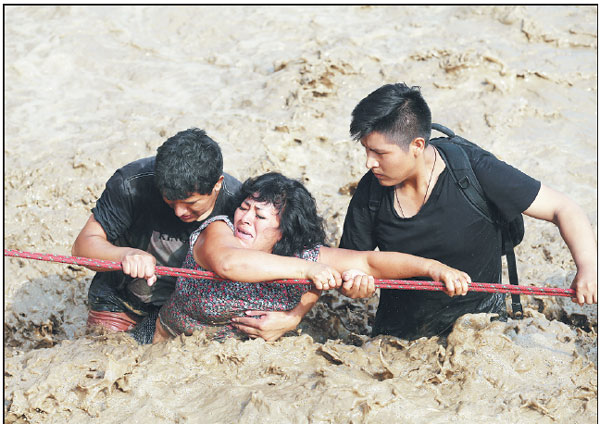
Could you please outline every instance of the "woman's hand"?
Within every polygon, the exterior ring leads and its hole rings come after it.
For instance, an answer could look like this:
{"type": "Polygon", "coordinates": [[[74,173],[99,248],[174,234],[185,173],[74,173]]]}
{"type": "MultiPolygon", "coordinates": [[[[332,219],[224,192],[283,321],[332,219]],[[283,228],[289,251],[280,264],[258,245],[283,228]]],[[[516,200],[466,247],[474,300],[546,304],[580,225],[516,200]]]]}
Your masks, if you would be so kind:
{"type": "Polygon", "coordinates": [[[447,293],[451,298],[455,295],[466,295],[469,289],[469,285],[472,281],[469,275],[454,268],[449,267],[433,259],[428,274],[431,279],[435,281],[440,281],[445,284],[447,293]]]}
{"type": "Polygon", "coordinates": [[[244,332],[251,338],[262,338],[266,341],[272,341],[276,340],[282,336],[287,332],[296,328],[302,318],[292,311],[283,312],[281,311],[246,311],[246,317],[232,317],[232,325],[239,330],[244,332]]]}
{"type": "Polygon", "coordinates": [[[342,279],[340,273],[335,269],[327,265],[317,262],[308,262],[309,267],[305,273],[305,278],[312,281],[316,289],[321,290],[327,290],[340,287],[342,283],[342,279]]]}
{"type": "Polygon", "coordinates": [[[365,274],[363,271],[353,269],[342,272],[343,285],[339,289],[340,293],[352,299],[372,297],[376,290],[373,276],[365,274]]]}

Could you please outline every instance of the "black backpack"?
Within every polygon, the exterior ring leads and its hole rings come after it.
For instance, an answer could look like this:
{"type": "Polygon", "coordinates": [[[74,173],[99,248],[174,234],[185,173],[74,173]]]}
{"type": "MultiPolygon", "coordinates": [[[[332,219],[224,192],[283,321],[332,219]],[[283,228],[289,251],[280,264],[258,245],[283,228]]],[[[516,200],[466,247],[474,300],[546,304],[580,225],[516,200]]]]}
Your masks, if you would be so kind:
{"type": "MultiPolygon", "coordinates": [[[[470,161],[462,146],[467,146],[481,149],[479,146],[459,136],[455,135],[453,131],[441,125],[433,123],[432,128],[448,136],[431,139],[429,143],[436,147],[439,153],[444,158],[451,177],[458,186],[470,205],[487,220],[497,226],[501,233],[502,241],[502,256],[506,254],[510,284],[518,285],[518,278],[514,248],[522,241],[524,234],[524,223],[522,213],[511,221],[506,221],[492,204],[488,202],[471,166],[470,161]]],[[[371,181],[368,207],[373,221],[380,206],[383,193],[383,188],[374,177],[371,181]]],[[[521,319],[523,312],[519,294],[511,294],[512,300],[512,313],[514,318],[521,319]]]]}

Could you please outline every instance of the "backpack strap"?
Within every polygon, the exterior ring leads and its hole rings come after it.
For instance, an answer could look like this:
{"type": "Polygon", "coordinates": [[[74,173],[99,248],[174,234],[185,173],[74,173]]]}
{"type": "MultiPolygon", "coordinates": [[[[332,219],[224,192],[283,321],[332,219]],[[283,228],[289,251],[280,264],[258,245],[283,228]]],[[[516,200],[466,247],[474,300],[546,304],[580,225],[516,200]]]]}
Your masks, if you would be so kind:
{"type": "Polygon", "coordinates": [[[375,221],[376,215],[380,208],[384,192],[384,187],[381,186],[376,178],[372,174],[370,179],[369,189],[368,206],[370,218],[372,225],[375,221]]]}
{"type": "MultiPolygon", "coordinates": [[[[449,139],[443,138],[434,139],[429,142],[437,148],[440,154],[445,161],[448,170],[452,178],[459,188],[469,203],[489,222],[500,225],[502,239],[508,241],[503,247],[506,253],[509,281],[511,285],[518,285],[519,283],[513,244],[509,232],[505,230],[505,226],[499,224],[492,214],[488,203],[485,199],[483,190],[477,179],[471,166],[470,161],[464,150],[457,144],[451,140],[457,136],[452,131],[445,127],[434,123],[431,128],[448,135],[449,139]]],[[[511,294],[513,318],[520,319],[524,316],[519,294],[511,294]]]]}
{"type": "Polygon", "coordinates": [[[494,219],[488,204],[484,197],[482,189],[472,169],[469,158],[460,146],[450,141],[443,139],[435,139],[430,142],[438,151],[447,165],[448,170],[452,178],[471,205],[490,223],[495,223],[494,219]]]}
{"type": "MultiPolygon", "coordinates": [[[[508,268],[509,281],[511,285],[519,285],[516,261],[514,250],[514,247],[511,245],[506,251],[507,266],[508,268]]],[[[512,312],[513,318],[518,319],[523,319],[523,310],[522,305],[520,301],[520,294],[516,293],[511,293],[512,305],[512,312]]]]}

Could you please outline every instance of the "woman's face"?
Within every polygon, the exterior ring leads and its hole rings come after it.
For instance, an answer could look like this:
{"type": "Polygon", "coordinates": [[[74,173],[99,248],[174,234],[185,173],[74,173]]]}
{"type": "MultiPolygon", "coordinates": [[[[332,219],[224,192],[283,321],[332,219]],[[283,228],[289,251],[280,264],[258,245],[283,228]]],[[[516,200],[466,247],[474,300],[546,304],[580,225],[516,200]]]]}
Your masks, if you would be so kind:
{"type": "Polygon", "coordinates": [[[279,227],[279,216],[275,207],[270,203],[256,201],[252,198],[248,196],[236,210],[234,214],[234,236],[239,239],[243,246],[247,248],[271,253],[274,246],[282,237],[279,227]]]}

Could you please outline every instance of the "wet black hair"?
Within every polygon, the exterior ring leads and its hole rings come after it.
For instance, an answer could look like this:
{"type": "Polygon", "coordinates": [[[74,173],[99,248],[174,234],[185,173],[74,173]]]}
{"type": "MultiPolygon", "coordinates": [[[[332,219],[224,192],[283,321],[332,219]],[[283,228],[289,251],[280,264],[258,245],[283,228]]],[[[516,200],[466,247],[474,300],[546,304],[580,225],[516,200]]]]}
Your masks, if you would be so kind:
{"type": "Polygon", "coordinates": [[[207,135],[205,131],[197,128],[192,128],[179,132],[165,141],[157,150],[155,166],[155,182],[162,195],[169,200],[180,200],[185,199],[196,193],[205,195],[210,194],[223,172],[223,159],[219,145],[207,135]]]}
{"type": "Polygon", "coordinates": [[[359,141],[373,132],[378,132],[383,134],[398,145],[406,149],[411,141],[418,137],[422,137],[427,144],[431,135],[431,112],[418,87],[417,86],[409,87],[404,83],[397,83],[384,85],[371,93],[359,102],[352,112],[352,121],[350,127],[350,134],[355,140],[359,141]]]}
{"type": "Polygon", "coordinates": [[[279,226],[282,236],[273,248],[272,253],[284,256],[291,256],[299,254],[304,250],[324,244],[325,234],[322,218],[318,215],[315,200],[303,184],[276,172],[270,172],[254,178],[247,179],[243,184],[239,193],[237,205],[241,205],[245,199],[250,198],[258,202],[266,202],[272,204],[279,213],[279,226]]]}

